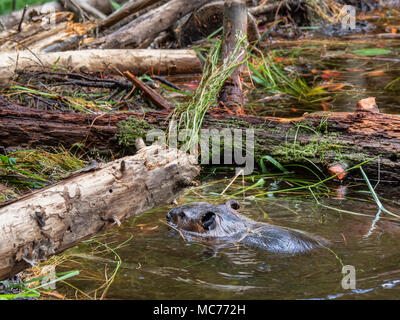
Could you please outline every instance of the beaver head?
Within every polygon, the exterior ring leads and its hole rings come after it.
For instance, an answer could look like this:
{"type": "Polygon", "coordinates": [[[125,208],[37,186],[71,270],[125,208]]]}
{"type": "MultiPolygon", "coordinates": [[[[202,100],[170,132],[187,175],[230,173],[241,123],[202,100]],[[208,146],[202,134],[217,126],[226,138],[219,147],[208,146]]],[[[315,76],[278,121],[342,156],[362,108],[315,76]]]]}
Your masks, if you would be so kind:
{"type": "Polygon", "coordinates": [[[199,202],[179,207],[169,211],[166,217],[168,224],[184,231],[194,234],[203,235],[209,237],[229,237],[241,231],[247,230],[246,224],[242,217],[235,211],[241,207],[236,200],[228,200],[225,204],[215,205],[203,202],[199,202]]]}

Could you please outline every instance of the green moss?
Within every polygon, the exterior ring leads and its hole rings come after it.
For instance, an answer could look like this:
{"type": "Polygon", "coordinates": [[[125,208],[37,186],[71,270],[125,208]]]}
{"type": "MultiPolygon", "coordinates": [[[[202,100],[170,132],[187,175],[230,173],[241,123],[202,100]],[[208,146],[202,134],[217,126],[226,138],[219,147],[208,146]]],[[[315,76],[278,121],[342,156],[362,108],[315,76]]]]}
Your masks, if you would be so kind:
{"type": "Polygon", "coordinates": [[[155,129],[155,127],[147,123],[146,121],[132,117],[130,117],[125,120],[118,123],[119,133],[115,134],[118,140],[118,144],[126,148],[133,147],[137,138],[142,137],[140,138],[145,138],[149,130],[155,129]]]}

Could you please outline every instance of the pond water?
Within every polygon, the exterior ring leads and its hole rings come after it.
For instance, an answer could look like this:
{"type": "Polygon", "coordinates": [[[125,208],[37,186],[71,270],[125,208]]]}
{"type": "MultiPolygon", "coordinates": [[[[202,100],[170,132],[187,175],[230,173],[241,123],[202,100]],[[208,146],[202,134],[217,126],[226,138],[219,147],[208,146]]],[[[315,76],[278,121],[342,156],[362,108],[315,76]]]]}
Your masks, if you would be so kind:
{"type": "MultiPolygon", "coordinates": [[[[240,244],[217,250],[211,246],[187,242],[164,223],[166,214],[175,205],[167,205],[150,211],[101,236],[98,240],[114,247],[130,238],[117,252],[123,262],[107,294],[107,299],[395,299],[400,297],[400,224],[381,219],[374,230],[370,232],[372,221],[377,211],[376,205],[371,196],[359,190],[368,190],[361,184],[352,187],[332,184],[332,196],[323,201],[324,205],[371,215],[371,218],[342,213],[316,205],[315,200],[311,196],[298,195],[272,196],[265,199],[238,199],[242,206],[240,212],[254,220],[307,231],[330,240],[329,249],[321,248],[302,255],[288,256],[269,254],[260,250],[247,248],[240,244]],[[356,289],[343,289],[341,284],[343,278],[342,265],[353,265],[356,271],[356,289]]],[[[93,255],[93,244],[83,243],[71,250],[71,259],[57,270],[76,268],[82,273],[69,282],[84,292],[91,292],[102,285],[105,269],[110,275],[116,266],[115,254],[93,255]]],[[[179,205],[199,201],[204,197],[211,203],[220,203],[226,200],[213,194],[223,191],[228,179],[187,194],[180,199],[179,205]]],[[[379,191],[386,197],[384,203],[387,209],[397,212],[399,193],[398,188],[386,186],[379,191]]],[[[63,284],[58,290],[71,298],[76,290],[63,284]]],[[[278,181],[273,181],[259,190],[275,188],[278,181]]]]}

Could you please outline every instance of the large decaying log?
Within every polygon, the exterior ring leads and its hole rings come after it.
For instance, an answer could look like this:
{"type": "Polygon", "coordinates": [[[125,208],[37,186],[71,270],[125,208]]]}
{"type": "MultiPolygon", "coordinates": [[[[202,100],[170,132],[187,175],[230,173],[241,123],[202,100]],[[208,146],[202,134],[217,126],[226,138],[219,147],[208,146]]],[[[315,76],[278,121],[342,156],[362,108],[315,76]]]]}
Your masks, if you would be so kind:
{"type": "MultiPolygon", "coordinates": [[[[380,158],[367,163],[364,167],[370,178],[380,177],[382,179],[400,182],[400,116],[380,113],[371,107],[359,108],[354,113],[346,112],[320,112],[305,115],[299,118],[288,119],[271,117],[241,116],[229,116],[225,114],[218,118],[206,115],[203,127],[223,129],[254,129],[256,159],[264,155],[270,155],[283,164],[292,163],[303,163],[310,166],[310,161],[321,167],[328,167],[335,163],[342,163],[352,166],[379,155],[380,158]]],[[[4,99],[0,99],[0,146],[7,147],[48,145],[55,146],[62,144],[68,147],[79,142],[85,142],[86,146],[101,149],[114,149],[118,147],[115,136],[118,131],[117,123],[131,116],[144,120],[153,126],[164,129],[168,126],[168,112],[149,112],[145,114],[127,113],[92,115],[64,113],[35,110],[7,103],[4,99]]],[[[374,98],[363,100],[371,103],[363,105],[373,105],[374,98]]]]}
{"type": "Polygon", "coordinates": [[[150,209],[172,201],[179,195],[184,188],[193,184],[194,177],[198,175],[199,169],[193,157],[175,149],[170,149],[157,145],[141,148],[136,155],[127,157],[102,165],[94,171],[70,177],[63,181],[23,197],[11,203],[0,206],[0,280],[11,276],[29,266],[48,259],[52,255],[60,253],[78,242],[93,236],[99,232],[150,209]]]}
{"type": "Polygon", "coordinates": [[[87,44],[91,47],[110,48],[146,48],[158,34],[172,26],[177,20],[193,10],[207,3],[209,0],[172,0],[161,6],[150,11],[134,20],[125,26],[114,32],[106,36],[93,41],[87,44]]]}
{"type": "Polygon", "coordinates": [[[69,69],[76,72],[81,72],[100,73],[105,72],[113,74],[119,74],[119,72],[128,71],[135,75],[141,75],[146,73],[153,74],[185,74],[200,73],[202,69],[201,61],[194,50],[148,50],[144,49],[98,50],[93,50],[71,51],[48,53],[33,53],[29,51],[10,52],[0,53],[0,85],[8,83],[16,71],[25,69],[30,66],[36,66],[48,68],[52,68],[56,67],[69,69]]]}

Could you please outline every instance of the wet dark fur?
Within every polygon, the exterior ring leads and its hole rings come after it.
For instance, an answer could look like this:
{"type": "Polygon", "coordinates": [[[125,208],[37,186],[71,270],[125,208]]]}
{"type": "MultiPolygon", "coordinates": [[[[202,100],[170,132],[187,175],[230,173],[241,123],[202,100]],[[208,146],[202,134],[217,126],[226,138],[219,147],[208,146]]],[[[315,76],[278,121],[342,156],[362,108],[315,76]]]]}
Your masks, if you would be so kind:
{"type": "Polygon", "coordinates": [[[239,242],[251,247],[256,247],[270,252],[294,254],[307,252],[322,245],[327,245],[327,241],[323,239],[301,231],[253,221],[245,217],[237,212],[240,206],[237,201],[231,200],[226,203],[219,205],[213,205],[203,202],[199,202],[183,206],[170,210],[167,215],[167,223],[180,230],[185,237],[205,243],[211,244],[215,244],[227,242],[239,242]]]}

